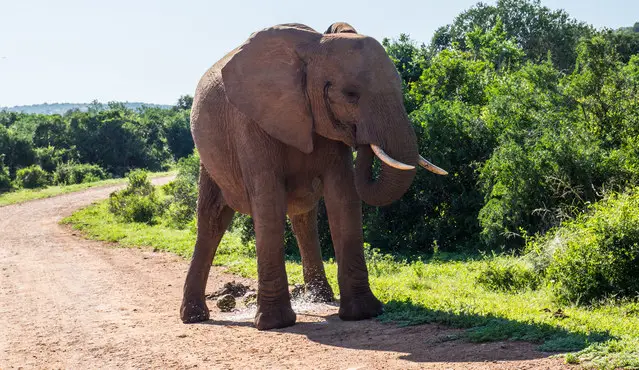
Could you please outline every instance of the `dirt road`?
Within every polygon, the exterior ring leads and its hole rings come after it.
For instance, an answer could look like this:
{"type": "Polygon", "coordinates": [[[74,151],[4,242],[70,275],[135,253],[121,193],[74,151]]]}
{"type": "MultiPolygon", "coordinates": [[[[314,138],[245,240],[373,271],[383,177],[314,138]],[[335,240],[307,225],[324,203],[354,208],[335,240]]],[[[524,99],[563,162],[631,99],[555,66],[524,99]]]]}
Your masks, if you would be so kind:
{"type": "MultiPolygon", "coordinates": [[[[565,368],[560,359],[547,359],[548,354],[537,352],[532,344],[517,342],[473,344],[458,340],[447,340],[455,330],[433,325],[402,328],[373,321],[343,322],[336,317],[337,308],[326,305],[296,305],[298,324],[286,329],[258,333],[251,325],[252,312],[221,313],[211,303],[212,320],[202,324],[183,325],[178,314],[187,261],[167,253],[116,248],[98,242],[86,241],[57,223],[76,209],[108,196],[117,186],[110,186],[0,208],[0,369],[23,368],[237,368],[390,369],[427,368],[446,369],[451,368],[548,369],[565,368]]],[[[225,274],[222,269],[213,268],[207,290],[214,291],[233,278],[255,287],[254,282],[225,274]]]]}

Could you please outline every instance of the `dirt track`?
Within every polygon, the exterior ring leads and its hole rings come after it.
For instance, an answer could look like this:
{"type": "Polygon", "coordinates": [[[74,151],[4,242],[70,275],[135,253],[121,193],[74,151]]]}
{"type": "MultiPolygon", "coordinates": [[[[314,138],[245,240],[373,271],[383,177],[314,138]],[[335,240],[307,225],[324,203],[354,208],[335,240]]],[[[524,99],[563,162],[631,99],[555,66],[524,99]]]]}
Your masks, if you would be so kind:
{"type": "MultiPolygon", "coordinates": [[[[17,368],[242,368],[384,369],[433,368],[557,369],[566,367],[561,360],[547,358],[548,354],[537,352],[532,344],[517,342],[473,344],[458,340],[447,340],[457,331],[434,325],[400,328],[374,321],[344,322],[336,317],[336,307],[325,305],[297,305],[298,324],[288,329],[259,332],[251,326],[252,312],[221,313],[210,303],[212,320],[202,324],[183,325],[179,318],[181,290],[187,267],[187,261],[167,253],[109,247],[99,242],[86,241],[57,223],[76,209],[108,196],[117,186],[110,186],[0,208],[0,369],[17,368]]],[[[222,269],[212,268],[207,291],[215,290],[233,278],[255,287],[254,282],[225,274],[222,269]]]]}

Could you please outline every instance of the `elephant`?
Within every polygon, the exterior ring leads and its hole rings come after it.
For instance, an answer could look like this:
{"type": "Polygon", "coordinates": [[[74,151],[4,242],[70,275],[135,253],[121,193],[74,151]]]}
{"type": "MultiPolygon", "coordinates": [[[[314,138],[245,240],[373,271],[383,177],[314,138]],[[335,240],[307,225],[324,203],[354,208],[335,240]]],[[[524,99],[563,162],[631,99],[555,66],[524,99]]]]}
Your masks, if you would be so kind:
{"type": "Polygon", "coordinates": [[[328,29],[323,33],[325,34],[346,33],[357,33],[357,32],[354,27],[347,23],[343,22],[336,22],[332,24],[328,27],[328,29]]]}
{"type": "Polygon", "coordinates": [[[373,38],[356,33],[350,25],[340,22],[333,25],[323,35],[302,24],[280,24],[253,33],[248,40],[222,58],[205,72],[196,88],[191,113],[191,132],[200,157],[197,209],[197,233],[194,251],[185,280],[180,315],[184,324],[209,320],[209,312],[204,296],[210,267],[221,239],[236,212],[252,215],[254,223],[258,272],[258,297],[254,324],[258,331],[286,327],[295,324],[296,315],[291,306],[284,257],[284,235],[286,216],[290,218],[301,252],[305,284],[328,300],[333,294],[326,279],[320,252],[317,225],[317,206],[320,199],[324,199],[337,263],[340,298],[338,316],[344,320],[360,320],[374,317],[383,312],[383,306],[370,289],[363,248],[362,201],[373,206],[385,206],[397,200],[407,191],[416,173],[417,164],[437,174],[446,175],[445,171],[424,159],[418,152],[416,136],[404,108],[400,76],[381,44],[373,38]],[[373,170],[374,156],[380,160],[379,174],[375,177],[373,170]]]}

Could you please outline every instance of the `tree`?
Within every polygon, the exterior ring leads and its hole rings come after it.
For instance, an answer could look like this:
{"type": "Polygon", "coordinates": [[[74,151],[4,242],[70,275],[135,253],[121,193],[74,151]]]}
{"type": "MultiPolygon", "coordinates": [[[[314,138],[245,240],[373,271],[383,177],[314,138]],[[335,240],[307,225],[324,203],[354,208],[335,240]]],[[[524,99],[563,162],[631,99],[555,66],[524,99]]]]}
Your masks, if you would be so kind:
{"type": "Polygon", "coordinates": [[[193,101],[193,97],[189,95],[182,95],[184,96],[180,96],[176,104],[172,109],[175,110],[190,110],[192,106],[193,101]]]}
{"type": "Polygon", "coordinates": [[[451,25],[438,29],[431,42],[431,50],[435,52],[456,46],[464,50],[468,50],[466,35],[478,27],[485,32],[495,27],[498,19],[502,20],[506,35],[514,40],[523,50],[527,60],[538,62],[545,60],[550,52],[554,64],[561,70],[570,71],[574,65],[576,56],[575,47],[581,38],[590,36],[593,32],[592,27],[572,19],[564,10],[557,10],[553,11],[541,5],[539,0],[498,0],[495,6],[480,3],[457,16],[451,25]]]}
{"type": "Polygon", "coordinates": [[[165,118],[164,122],[165,134],[169,148],[175,160],[186,157],[192,153],[194,148],[194,143],[190,128],[190,110],[183,109],[165,118]]]}

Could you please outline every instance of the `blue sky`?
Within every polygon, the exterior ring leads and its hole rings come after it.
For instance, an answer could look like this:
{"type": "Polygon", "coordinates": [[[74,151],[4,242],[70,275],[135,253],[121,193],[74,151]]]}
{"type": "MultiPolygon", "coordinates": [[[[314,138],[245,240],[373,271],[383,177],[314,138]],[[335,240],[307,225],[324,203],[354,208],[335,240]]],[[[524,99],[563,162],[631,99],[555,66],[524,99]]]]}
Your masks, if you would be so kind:
{"type": "MultiPolygon", "coordinates": [[[[0,0],[0,106],[61,102],[86,102],[96,99],[103,101],[141,101],[151,103],[172,104],[183,94],[192,94],[202,73],[219,58],[245,40],[252,32],[274,24],[292,22],[305,23],[321,32],[334,21],[348,21],[361,33],[380,39],[406,33],[419,42],[428,42],[435,29],[450,22],[457,14],[475,4],[476,0],[415,0],[401,1],[359,0],[325,1],[213,0],[150,1],[132,0],[0,0]]],[[[639,1],[619,0],[547,0],[541,2],[549,8],[564,8],[574,17],[600,27],[606,26],[614,28],[633,25],[639,18],[639,1]]]]}

